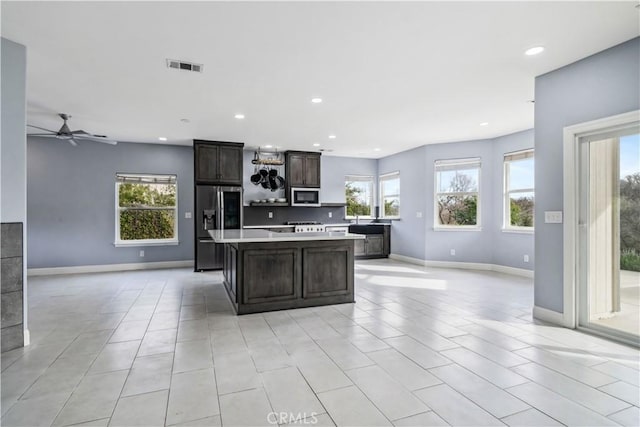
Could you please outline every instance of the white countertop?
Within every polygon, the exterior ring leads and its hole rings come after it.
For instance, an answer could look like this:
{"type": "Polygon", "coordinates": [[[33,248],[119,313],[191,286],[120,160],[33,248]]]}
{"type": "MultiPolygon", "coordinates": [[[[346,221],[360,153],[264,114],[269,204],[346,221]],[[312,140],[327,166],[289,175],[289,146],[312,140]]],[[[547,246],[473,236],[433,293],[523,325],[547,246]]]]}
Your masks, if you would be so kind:
{"type": "Polygon", "coordinates": [[[245,229],[241,230],[236,229],[232,230],[210,230],[209,233],[215,243],[240,243],[263,242],[299,241],[330,240],[361,240],[366,238],[365,235],[340,232],[294,233],[286,232],[275,232],[259,229],[245,229]]]}
{"type": "MultiPolygon", "coordinates": [[[[246,225],[242,227],[245,229],[255,229],[276,228],[290,228],[295,226],[293,225],[287,225],[278,224],[274,225],[246,225]]],[[[339,223],[335,224],[321,224],[327,227],[349,226],[351,224],[347,223],[339,223]]]]}

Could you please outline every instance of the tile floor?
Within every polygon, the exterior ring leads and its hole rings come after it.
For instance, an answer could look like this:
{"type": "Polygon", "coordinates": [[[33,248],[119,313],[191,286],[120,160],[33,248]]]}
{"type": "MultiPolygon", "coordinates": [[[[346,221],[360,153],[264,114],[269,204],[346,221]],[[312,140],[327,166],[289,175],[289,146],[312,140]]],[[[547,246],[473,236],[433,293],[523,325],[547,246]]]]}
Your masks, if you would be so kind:
{"type": "Polygon", "coordinates": [[[639,351],[574,331],[531,322],[532,280],[495,273],[424,268],[387,260],[357,262],[356,271],[357,303],[235,317],[230,309],[218,273],[194,273],[186,269],[30,278],[29,283],[29,322],[33,345],[2,354],[2,426],[70,425],[117,426],[187,425],[192,426],[266,426],[275,424],[360,426],[495,425],[529,426],[554,425],[640,425],[639,351]]]}

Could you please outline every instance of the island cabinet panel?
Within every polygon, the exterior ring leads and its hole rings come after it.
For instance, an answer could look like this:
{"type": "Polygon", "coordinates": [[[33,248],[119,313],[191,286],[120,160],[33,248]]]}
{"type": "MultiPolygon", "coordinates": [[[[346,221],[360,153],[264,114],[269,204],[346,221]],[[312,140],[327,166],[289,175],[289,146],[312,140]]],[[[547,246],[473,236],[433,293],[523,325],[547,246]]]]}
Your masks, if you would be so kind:
{"type": "Polygon", "coordinates": [[[243,314],[312,306],[354,302],[354,240],[315,240],[311,241],[237,242],[225,243],[224,258],[224,284],[237,314],[243,314]]]}
{"type": "Polygon", "coordinates": [[[313,248],[303,249],[303,298],[323,297],[338,295],[347,295],[353,292],[353,249],[349,246],[335,247],[313,248]]]}
{"type": "Polygon", "coordinates": [[[300,278],[298,248],[285,248],[266,251],[262,250],[245,250],[243,254],[244,274],[244,286],[243,303],[247,304],[256,303],[261,303],[295,299],[299,298],[300,278]]]}
{"type": "Polygon", "coordinates": [[[223,266],[224,282],[230,294],[231,299],[233,303],[237,303],[237,277],[238,273],[237,262],[237,248],[232,245],[224,245],[225,248],[224,253],[224,262],[223,266]]]}

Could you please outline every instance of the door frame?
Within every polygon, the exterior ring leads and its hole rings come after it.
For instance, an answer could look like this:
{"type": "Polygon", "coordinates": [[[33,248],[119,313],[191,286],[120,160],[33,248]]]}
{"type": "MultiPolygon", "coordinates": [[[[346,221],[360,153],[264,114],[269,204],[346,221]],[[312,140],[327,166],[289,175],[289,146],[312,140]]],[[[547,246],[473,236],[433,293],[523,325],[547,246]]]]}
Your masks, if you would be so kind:
{"type": "Polygon", "coordinates": [[[578,212],[580,196],[579,191],[579,148],[580,138],[594,134],[610,131],[640,123],[640,109],[622,114],[568,126],[563,129],[563,208],[564,212],[563,237],[563,323],[565,327],[572,328],[578,327],[577,293],[578,265],[578,249],[579,235],[578,212]]]}

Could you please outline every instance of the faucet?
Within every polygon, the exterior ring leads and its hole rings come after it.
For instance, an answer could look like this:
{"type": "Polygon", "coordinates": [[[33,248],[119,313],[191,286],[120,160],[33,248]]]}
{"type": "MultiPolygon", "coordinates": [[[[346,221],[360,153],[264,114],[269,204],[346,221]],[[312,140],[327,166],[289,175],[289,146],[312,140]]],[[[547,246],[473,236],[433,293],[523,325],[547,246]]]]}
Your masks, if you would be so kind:
{"type": "Polygon", "coordinates": [[[356,224],[359,224],[359,215],[356,215],[356,224]]]}

